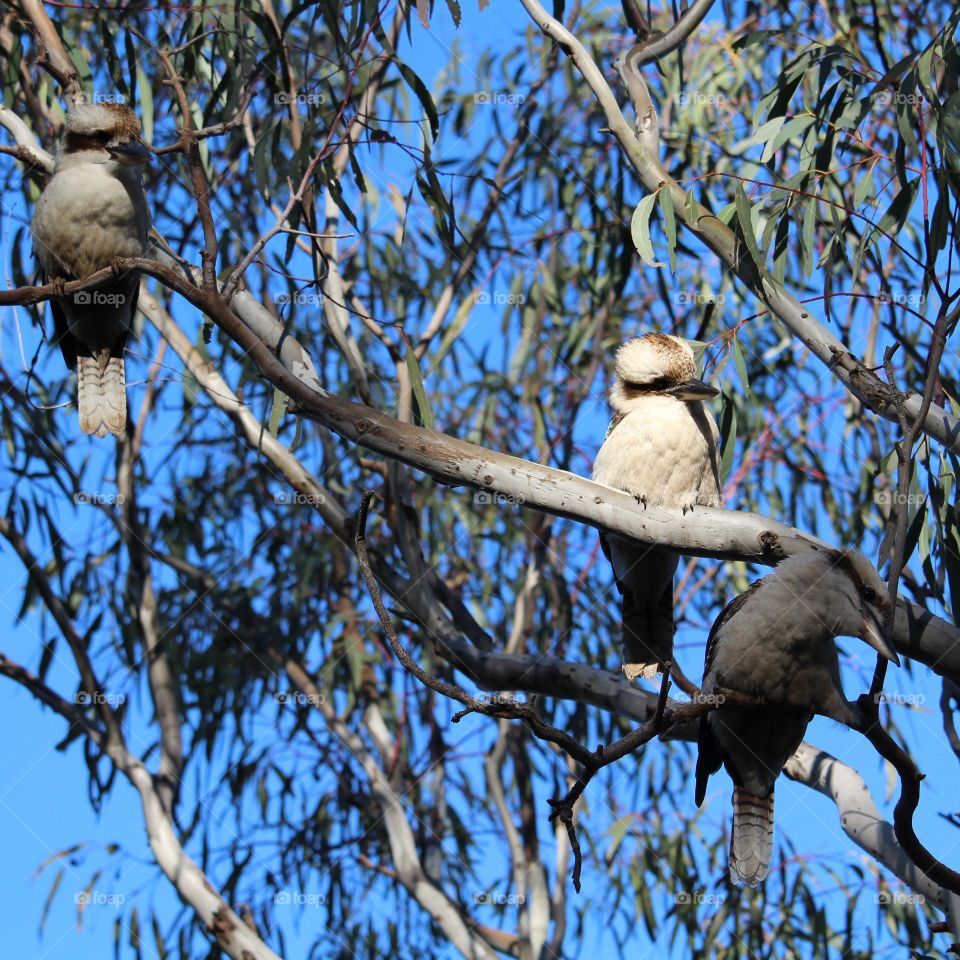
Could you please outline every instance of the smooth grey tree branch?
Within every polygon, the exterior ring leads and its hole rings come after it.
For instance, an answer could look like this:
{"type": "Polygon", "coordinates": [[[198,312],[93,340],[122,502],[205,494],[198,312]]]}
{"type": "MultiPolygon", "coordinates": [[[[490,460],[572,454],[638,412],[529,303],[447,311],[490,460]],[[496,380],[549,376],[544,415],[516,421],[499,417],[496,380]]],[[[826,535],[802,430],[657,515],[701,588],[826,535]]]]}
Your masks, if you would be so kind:
{"type": "Polygon", "coordinates": [[[693,32],[703,20],[716,0],[696,0],[693,4],[685,10],[673,25],[664,33],[655,32],[631,48],[627,55],[631,70],[635,71],[645,64],[657,61],[678,48],[693,32]]]}
{"type": "Polygon", "coordinates": [[[134,476],[136,453],[131,435],[118,438],[117,488],[122,497],[122,519],[118,524],[129,559],[128,580],[133,601],[131,612],[139,623],[149,686],[160,731],[160,757],[155,784],[166,814],[173,816],[180,787],[180,780],[185,762],[179,701],[179,679],[172,668],[166,650],[152,571],[151,556],[152,551],[139,518],[137,481],[134,476]]]}

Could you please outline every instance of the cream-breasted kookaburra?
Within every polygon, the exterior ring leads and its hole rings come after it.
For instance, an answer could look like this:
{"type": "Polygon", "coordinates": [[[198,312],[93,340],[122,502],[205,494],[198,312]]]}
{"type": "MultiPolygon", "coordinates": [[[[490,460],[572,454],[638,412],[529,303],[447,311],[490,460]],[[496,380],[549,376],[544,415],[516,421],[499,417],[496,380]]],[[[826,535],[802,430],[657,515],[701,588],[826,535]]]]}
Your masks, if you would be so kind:
{"type": "Polygon", "coordinates": [[[707,646],[702,695],[711,695],[726,688],[765,701],[758,707],[723,705],[701,717],[696,780],[696,803],[702,804],[709,776],[724,765],[734,784],[729,870],[732,882],[756,885],[767,876],[772,856],[774,783],[785,764],[800,744],[812,715],[818,713],[850,726],[862,719],[855,705],[846,700],[841,685],[836,636],[858,637],[899,666],[898,656],[885,640],[881,625],[891,609],[887,590],[875,568],[857,551],[822,550],[785,559],[771,575],[758,581],[725,608],[712,627],[707,646]]]}
{"type": "MultiPolygon", "coordinates": [[[[594,481],[629,492],[644,504],[686,509],[696,505],[718,506],[720,499],[716,424],[701,402],[718,394],[717,390],[698,379],[690,344],[678,337],[653,333],[625,342],[616,353],[615,383],[609,397],[614,416],[593,467],[594,481]]],[[[680,556],[671,550],[644,547],[620,538],[601,534],[601,545],[612,566],[616,584],[622,596],[622,628],[623,670],[628,678],[650,677],[672,657],[674,629],[673,606],[673,579],[680,556]]]]}
{"type": "MultiPolygon", "coordinates": [[[[140,177],[140,166],[151,158],[140,138],[140,124],[132,109],[120,103],[76,103],[67,114],[63,141],[57,153],[55,171],[36,206],[31,225],[35,254],[47,279],[82,279],[113,264],[117,258],[144,256],[151,221],[140,177]]],[[[77,372],[80,428],[84,434],[122,434],[127,423],[123,350],[134,320],[139,284],[139,273],[130,270],[93,289],[51,299],[57,341],[67,365],[77,372]]]]}

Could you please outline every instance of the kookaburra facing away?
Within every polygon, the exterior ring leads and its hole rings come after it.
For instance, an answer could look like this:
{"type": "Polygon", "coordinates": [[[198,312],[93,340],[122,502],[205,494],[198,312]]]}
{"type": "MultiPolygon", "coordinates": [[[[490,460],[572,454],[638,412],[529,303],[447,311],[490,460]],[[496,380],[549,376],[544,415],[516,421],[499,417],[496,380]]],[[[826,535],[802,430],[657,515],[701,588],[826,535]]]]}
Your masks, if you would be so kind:
{"type": "Polygon", "coordinates": [[[725,608],[712,627],[707,646],[702,693],[709,696],[724,688],[765,701],[760,707],[721,705],[701,719],[696,779],[696,803],[702,804],[709,776],[724,765],[734,784],[729,870],[732,882],[756,885],[767,876],[772,856],[774,784],[782,769],[801,742],[814,712],[851,726],[862,719],[855,705],[847,701],[842,690],[835,638],[841,636],[859,637],[884,657],[899,665],[898,656],[885,640],[881,625],[891,609],[887,590],[877,571],[859,551],[824,550],[784,559],[773,574],[758,581],[725,608]]]}
{"type": "MultiPolygon", "coordinates": [[[[113,264],[117,258],[145,255],[150,218],[139,169],[151,156],[140,139],[140,123],[131,108],[117,103],[77,103],[67,114],[64,138],[57,155],[54,175],[37,203],[31,225],[35,254],[48,279],[82,279],[113,264]]],[[[67,365],[77,372],[80,431],[102,437],[108,432],[119,435],[125,430],[126,404],[123,350],[134,320],[140,275],[129,270],[95,289],[55,298],[51,301],[57,340],[67,365]]]]}
{"type": "MultiPolygon", "coordinates": [[[[609,397],[614,417],[594,464],[593,480],[629,492],[646,505],[686,509],[696,505],[718,506],[720,500],[717,426],[701,402],[718,394],[717,390],[698,379],[692,350],[684,339],[655,333],[625,342],[617,353],[615,370],[616,380],[609,397]]],[[[659,667],[672,659],[674,629],[673,606],[673,579],[680,557],[675,551],[643,547],[620,538],[601,535],[601,545],[612,566],[617,587],[622,595],[622,632],[623,670],[628,678],[653,677],[659,667]]]]}

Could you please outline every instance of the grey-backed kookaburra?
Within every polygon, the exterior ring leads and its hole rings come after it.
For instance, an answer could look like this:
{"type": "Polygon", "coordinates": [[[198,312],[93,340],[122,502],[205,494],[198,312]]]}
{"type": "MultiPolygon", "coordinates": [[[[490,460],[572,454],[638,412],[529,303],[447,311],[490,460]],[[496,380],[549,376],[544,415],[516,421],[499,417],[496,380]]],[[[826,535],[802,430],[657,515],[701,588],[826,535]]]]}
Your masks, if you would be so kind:
{"type": "MultiPolygon", "coordinates": [[[[692,349],[683,338],[653,333],[625,342],[618,350],[615,368],[616,380],[609,397],[614,416],[594,464],[593,480],[629,492],[645,504],[687,509],[695,505],[717,506],[720,501],[717,426],[701,402],[718,394],[717,390],[698,379],[692,349]]],[[[623,670],[628,678],[653,677],[659,667],[672,659],[674,628],[673,605],[673,580],[680,555],[665,549],[644,547],[620,538],[601,534],[601,545],[612,566],[616,584],[622,596],[622,628],[623,670]]]]}
{"type": "MultiPolygon", "coordinates": [[[[117,258],[145,255],[150,218],[139,169],[151,156],[140,138],[140,124],[134,112],[125,104],[77,102],[67,114],[63,141],[57,153],[55,171],[36,206],[31,225],[35,254],[47,279],[82,279],[113,264],[117,258]]],[[[51,299],[57,341],[67,365],[77,372],[80,431],[102,437],[109,433],[121,435],[127,423],[123,350],[135,316],[139,282],[138,272],[118,273],[97,288],[51,299]]]]}
{"type": "Polygon", "coordinates": [[[701,718],[696,780],[696,803],[703,803],[708,778],[723,764],[734,783],[729,869],[732,882],[756,885],[767,876],[772,856],[774,784],[783,767],[799,745],[815,712],[851,726],[862,719],[855,705],[847,701],[842,690],[835,637],[856,636],[899,666],[899,658],[884,638],[881,625],[891,609],[888,593],[877,571],[860,552],[828,549],[788,558],[771,575],[756,582],[723,610],[710,631],[701,693],[708,696],[727,689],[765,701],[757,707],[722,705],[701,718]]]}

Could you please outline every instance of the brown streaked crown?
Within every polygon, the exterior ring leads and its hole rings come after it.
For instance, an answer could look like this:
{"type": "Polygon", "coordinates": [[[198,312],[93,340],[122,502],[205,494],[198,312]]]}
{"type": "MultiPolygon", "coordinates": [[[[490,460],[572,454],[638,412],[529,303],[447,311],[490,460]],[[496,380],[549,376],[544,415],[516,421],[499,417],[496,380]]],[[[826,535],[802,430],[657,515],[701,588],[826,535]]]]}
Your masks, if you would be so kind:
{"type": "Polygon", "coordinates": [[[624,342],[618,350],[615,369],[618,380],[625,386],[665,389],[695,378],[696,372],[692,350],[687,342],[679,337],[657,333],[650,333],[640,337],[624,342]]]}
{"type": "Polygon", "coordinates": [[[89,137],[99,133],[109,132],[120,140],[129,140],[137,138],[141,131],[141,125],[134,111],[125,104],[109,102],[96,103],[82,102],[74,105],[66,115],[66,129],[68,136],[73,134],[82,137],[89,137]]]}

